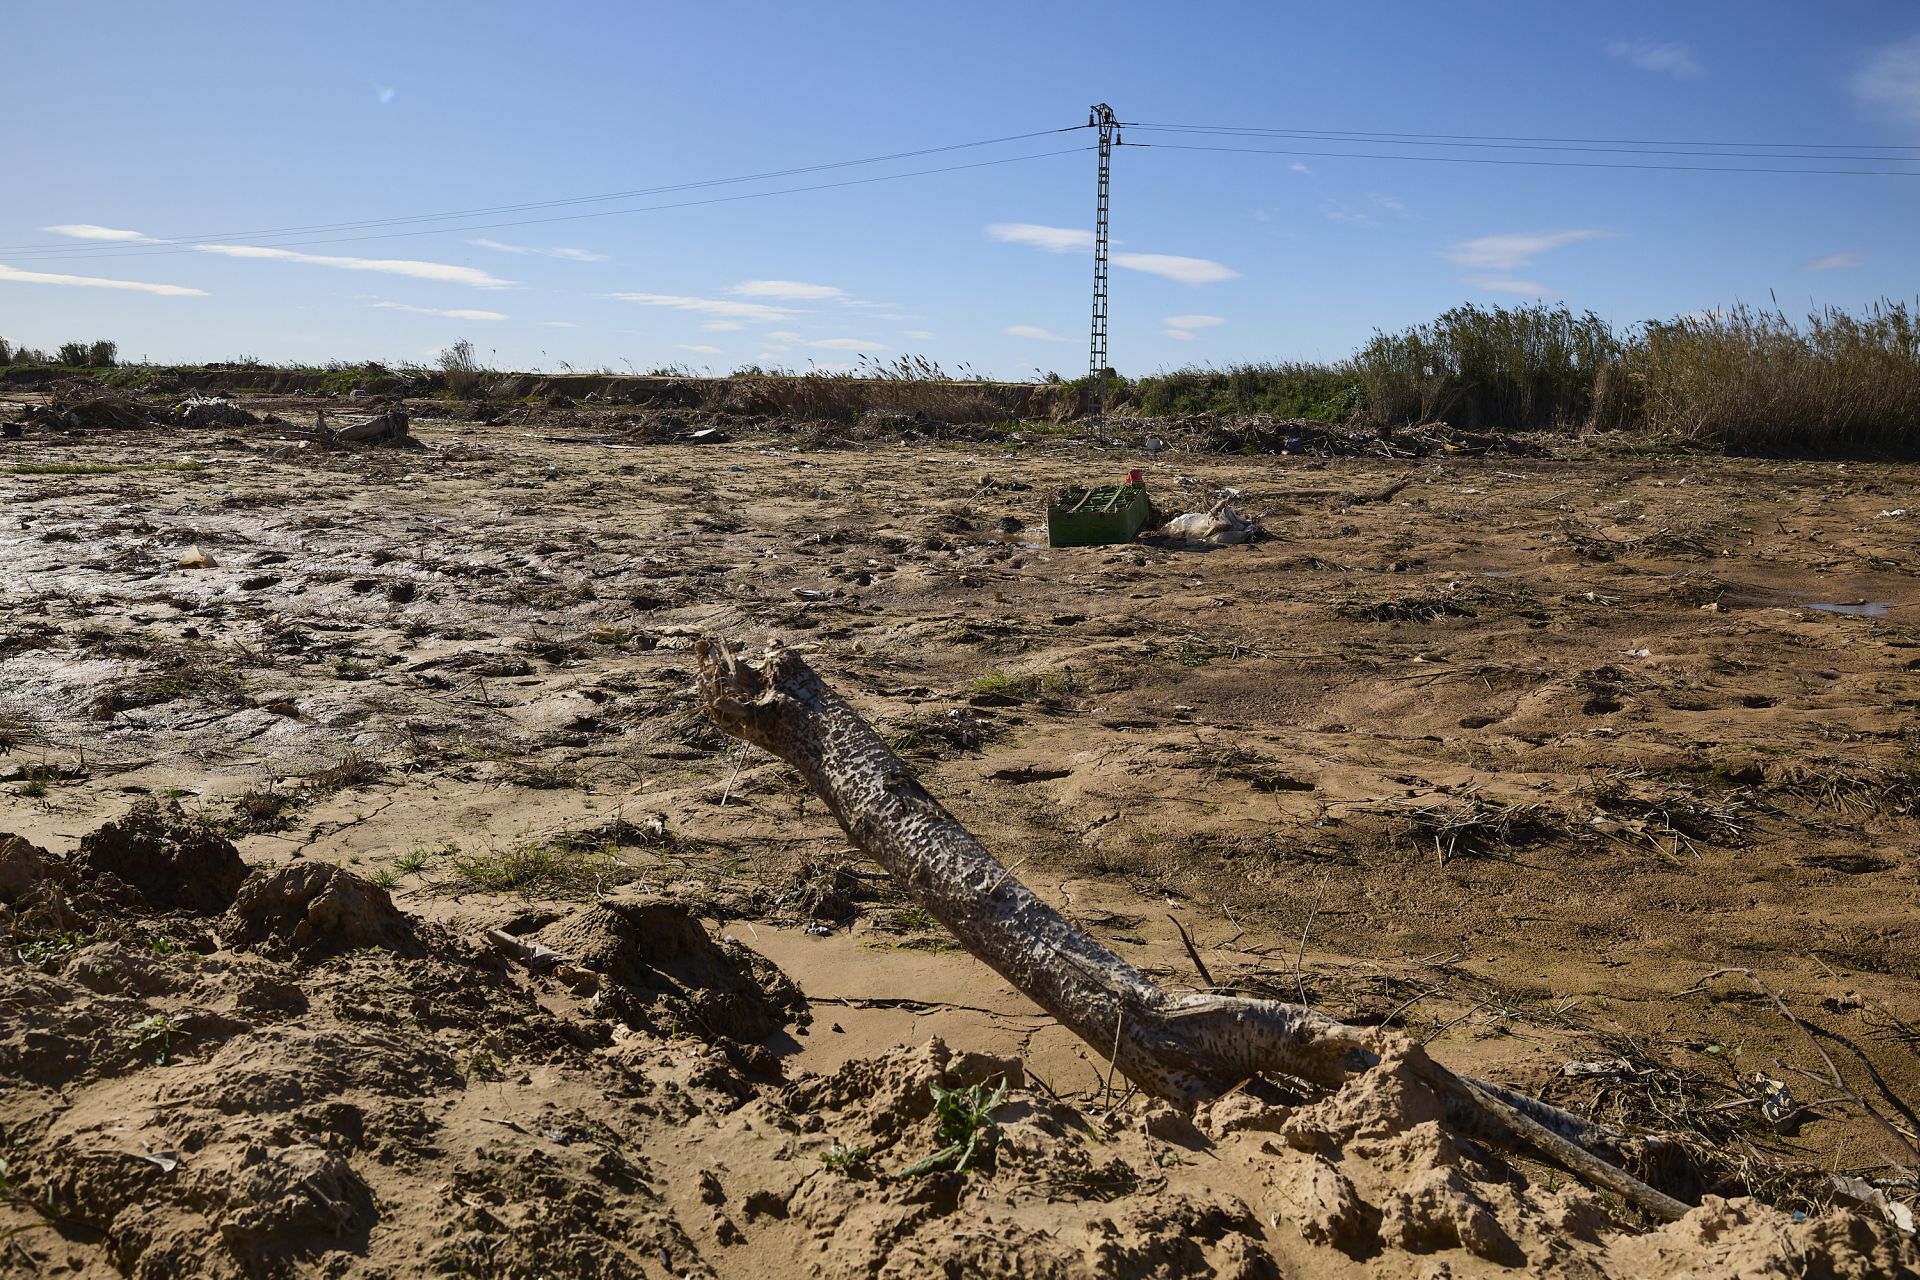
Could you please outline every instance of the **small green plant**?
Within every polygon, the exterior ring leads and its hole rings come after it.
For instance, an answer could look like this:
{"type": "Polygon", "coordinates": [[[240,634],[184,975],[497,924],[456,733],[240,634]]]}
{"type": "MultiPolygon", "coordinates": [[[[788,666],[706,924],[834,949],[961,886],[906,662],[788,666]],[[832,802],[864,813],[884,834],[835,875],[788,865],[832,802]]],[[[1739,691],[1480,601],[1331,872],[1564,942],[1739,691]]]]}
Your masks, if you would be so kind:
{"type": "Polygon", "coordinates": [[[469,888],[489,892],[509,892],[534,890],[579,890],[593,886],[617,865],[614,849],[608,844],[577,845],[564,837],[552,840],[524,842],[502,849],[452,859],[456,879],[469,888]]]}
{"type": "Polygon", "coordinates": [[[59,959],[82,948],[88,941],[87,935],[79,931],[60,931],[39,936],[17,945],[16,949],[22,961],[29,964],[39,964],[59,959]]]}
{"type": "Polygon", "coordinates": [[[398,872],[389,866],[374,872],[368,877],[369,882],[384,890],[391,890],[398,885],[400,877],[398,872]]]}
{"type": "Polygon", "coordinates": [[[14,789],[14,794],[24,798],[40,798],[46,796],[49,791],[49,785],[41,778],[29,778],[14,789]]]}
{"type": "Polygon", "coordinates": [[[856,1147],[836,1141],[822,1154],[822,1161],[828,1170],[850,1177],[860,1177],[871,1171],[868,1162],[870,1151],[868,1147],[856,1147]]]}
{"type": "Polygon", "coordinates": [[[902,909],[895,917],[896,923],[903,929],[911,931],[919,931],[932,929],[938,927],[938,921],[924,908],[917,905],[902,909]]]}
{"type": "Polygon", "coordinates": [[[940,1148],[908,1168],[904,1174],[914,1176],[946,1168],[963,1173],[973,1166],[990,1168],[998,1126],[992,1115],[1005,1101],[1009,1088],[1004,1078],[990,1088],[985,1080],[962,1089],[952,1089],[936,1084],[930,1086],[935,1105],[940,1148]]]}
{"type": "Polygon", "coordinates": [[[156,1014],[133,1023],[130,1049],[138,1057],[151,1053],[156,1065],[166,1065],[176,1040],[184,1035],[184,1029],[178,1020],[170,1015],[156,1014]]]}
{"type": "Polygon", "coordinates": [[[416,846],[396,859],[393,865],[395,871],[404,874],[417,874],[424,870],[436,856],[451,856],[459,853],[459,847],[456,843],[449,841],[436,850],[430,850],[422,846],[416,846]]]}
{"type": "Polygon", "coordinates": [[[463,1066],[464,1073],[469,1079],[486,1080],[498,1080],[504,1077],[504,1065],[498,1055],[487,1049],[474,1049],[468,1056],[463,1066]]]}
{"type": "Polygon", "coordinates": [[[335,664],[335,674],[340,680],[357,681],[366,679],[372,674],[370,666],[354,658],[342,658],[335,664]]]}
{"type": "Polygon", "coordinates": [[[180,953],[185,950],[184,944],[166,934],[154,934],[149,937],[150,948],[155,955],[168,956],[180,953]]]}

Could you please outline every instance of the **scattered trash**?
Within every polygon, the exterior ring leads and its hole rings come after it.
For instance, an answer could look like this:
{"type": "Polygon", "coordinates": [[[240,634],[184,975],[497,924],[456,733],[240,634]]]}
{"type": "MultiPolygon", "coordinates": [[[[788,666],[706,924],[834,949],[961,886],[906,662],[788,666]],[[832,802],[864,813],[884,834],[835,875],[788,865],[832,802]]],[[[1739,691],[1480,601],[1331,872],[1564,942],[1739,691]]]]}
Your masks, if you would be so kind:
{"type": "Polygon", "coordinates": [[[180,1158],[177,1152],[169,1151],[160,1152],[125,1152],[131,1157],[149,1162],[165,1173],[172,1173],[180,1165],[180,1158]]]}
{"type": "Polygon", "coordinates": [[[123,430],[145,428],[155,425],[155,414],[137,401],[118,397],[96,397],[82,400],[60,401],[27,410],[27,421],[60,430],[123,430]]]}
{"type": "Polygon", "coordinates": [[[205,569],[217,567],[217,562],[207,553],[197,546],[192,546],[176,561],[176,567],[183,569],[205,569]]]}
{"type": "Polygon", "coordinates": [[[698,444],[722,444],[730,442],[731,437],[724,432],[714,428],[703,428],[688,433],[681,438],[683,443],[698,444]]]}
{"type": "Polygon", "coordinates": [[[1893,508],[1879,512],[1877,518],[1905,518],[1908,514],[1907,508],[1893,508]]]}
{"type": "Polygon", "coordinates": [[[1762,1114],[1777,1133],[1788,1134],[1794,1126],[1800,1109],[1787,1084],[1780,1080],[1771,1078],[1761,1073],[1756,1073],[1753,1080],[1762,1092],[1761,1106],[1762,1114]]]}
{"type": "Polygon", "coordinates": [[[1259,527],[1231,507],[1232,496],[1222,498],[1206,512],[1191,512],[1174,517],[1166,522],[1158,532],[1162,536],[1188,542],[1224,546],[1246,542],[1260,535],[1259,527]]]}
{"type": "Polygon", "coordinates": [[[802,927],[802,932],[808,936],[819,937],[832,936],[833,930],[830,925],[817,921],[810,921],[802,927]]]}
{"type": "Polygon", "coordinates": [[[1864,1207],[1878,1210],[1890,1225],[1903,1232],[1911,1234],[1915,1231],[1915,1221],[1912,1211],[1907,1205],[1891,1199],[1880,1189],[1863,1179],[1835,1173],[1827,1178],[1827,1187],[1840,1199],[1864,1207]]]}
{"type": "Polygon", "coordinates": [[[22,438],[25,424],[20,422],[0,423],[0,439],[16,440],[22,438]]]}
{"type": "Polygon", "coordinates": [[[221,397],[193,396],[173,406],[171,413],[176,422],[186,427],[226,427],[256,425],[259,420],[255,415],[221,397]]]}

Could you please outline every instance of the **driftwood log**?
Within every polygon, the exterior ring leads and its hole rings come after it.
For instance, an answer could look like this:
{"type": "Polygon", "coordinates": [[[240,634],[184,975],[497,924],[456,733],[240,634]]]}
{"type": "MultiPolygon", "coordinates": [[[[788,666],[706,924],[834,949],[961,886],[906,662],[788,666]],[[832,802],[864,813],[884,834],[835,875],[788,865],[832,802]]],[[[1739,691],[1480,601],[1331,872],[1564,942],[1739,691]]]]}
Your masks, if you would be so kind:
{"type": "Polygon", "coordinates": [[[1397,1051],[1445,1102],[1452,1123],[1495,1145],[1534,1152],[1667,1222],[1688,1208],[1600,1156],[1619,1136],[1503,1086],[1454,1074],[1394,1033],[1349,1026],[1294,1004],[1270,1000],[1164,990],[1073,924],[1021,883],[933,798],[857,712],[825,685],[796,653],[774,646],[758,662],[746,662],[727,645],[704,639],[696,646],[706,713],[726,732],[771,753],[799,770],[855,843],[966,947],[1150,1094],[1190,1107],[1264,1073],[1279,1073],[1331,1089],[1397,1051]]]}

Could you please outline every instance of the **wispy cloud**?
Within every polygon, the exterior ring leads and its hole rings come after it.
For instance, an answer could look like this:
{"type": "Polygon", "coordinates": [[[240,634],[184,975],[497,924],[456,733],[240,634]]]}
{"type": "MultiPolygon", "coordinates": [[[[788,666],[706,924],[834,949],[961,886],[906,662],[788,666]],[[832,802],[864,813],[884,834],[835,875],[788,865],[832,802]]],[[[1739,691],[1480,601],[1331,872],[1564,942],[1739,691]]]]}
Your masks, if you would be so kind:
{"type": "Polygon", "coordinates": [[[733,286],[726,291],[735,297],[768,298],[790,301],[839,299],[846,297],[844,290],[833,286],[785,280],[750,280],[733,286]]]}
{"type": "Polygon", "coordinates": [[[1814,273],[1859,267],[1864,264],[1867,255],[1856,252],[1839,252],[1818,257],[1801,265],[1800,270],[1807,273],[1814,273]]]}
{"type": "Polygon", "coordinates": [[[722,354],[722,349],[711,345],[701,344],[676,344],[678,349],[709,355],[717,355],[722,354]]]}
{"type": "Polygon", "coordinates": [[[581,327],[576,323],[562,320],[551,320],[540,323],[545,327],[550,327],[566,329],[572,329],[581,327]]]}
{"type": "Polygon", "coordinates": [[[1705,74],[1705,69],[1694,57],[1688,45],[1678,42],[1665,42],[1643,39],[1631,41],[1617,41],[1609,43],[1604,50],[1611,57],[1625,61],[1640,70],[1668,75],[1681,79],[1699,78],[1705,74]]]}
{"type": "Polygon", "coordinates": [[[805,344],[812,348],[830,350],[865,351],[877,351],[886,349],[884,344],[848,337],[839,337],[811,341],[805,344]]]}
{"type": "Polygon", "coordinates": [[[532,255],[581,262],[604,262],[609,260],[607,255],[579,248],[565,247],[540,247],[513,245],[485,238],[467,240],[470,245],[496,251],[519,255],[532,255]]]}
{"type": "Polygon", "coordinates": [[[1377,207],[1399,214],[1404,214],[1408,212],[1406,204],[1397,197],[1375,192],[1369,192],[1367,198],[1369,202],[1377,207]]]}
{"type": "Polygon", "coordinates": [[[701,330],[712,332],[726,332],[742,330],[746,327],[742,322],[734,320],[712,320],[701,324],[701,330]]]}
{"type": "Polygon", "coordinates": [[[342,269],[376,272],[490,289],[512,287],[514,282],[498,278],[480,269],[426,261],[399,259],[373,259],[342,256],[309,254],[285,249],[246,245],[200,244],[192,247],[199,252],[241,259],[267,259],[333,267],[342,269]]]}
{"type": "Polygon", "coordinates": [[[1305,174],[1311,174],[1313,171],[1308,165],[1302,162],[1296,161],[1288,165],[1289,170],[1293,172],[1305,174]]]}
{"type": "Polygon", "coordinates": [[[88,240],[139,243],[163,243],[137,231],[120,229],[85,223],[73,224],[59,224],[43,227],[44,231],[73,238],[88,240]]]}
{"type": "Polygon", "coordinates": [[[1055,342],[1066,340],[1042,327],[1023,325],[1008,326],[1003,332],[1011,336],[1036,340],[1055,342]]]}
{"type": "Polygon", "coordinates": [[[748,321],[770,322],[788,318],[794,314],[791,309],[766,304],[725,299],[712,299],[686,296],[643,293],[612,293],[607,297],[640,305],[662,307],[748,321]]]}
{"type": "MultiPolygon", "coordinates": [[[[1217,282],[1237,277],[1238,273],[1220,263],[1204,259],[1165,254],[1126,252],[1111,254],[1113,265],[1159,276],[1189,285],[1217,282]]],[[[1020,244],[1054,253],[1082,251],[1093,247],[1094,239],[1091,231],[1024,223],[998,223],[987,226],[988,237],[1001,242],[1020,244]]]]}
{"type": "Polygon", "coordinates": [[[1227,323],[1223,317],[1201,314],[1183,314],[1165,317],[1162,322],[1165,327],[1161,331],[1164,336],[1180,341],[1193,341],[1196,335],[1194,331],[1219,326],[1227,323]]]}
{"type": "Polygon", "coordinates": [[[1374,217],[1339,200],[1329,197],[1322,197],[1320,207],[1324,216],[1333,221],[1362,226],[1374,226],[1379,225],[1374,217]]]}
{"type": "Polygon", "coordinates": [[[0,281],[111,289],[141,292],[163,296],[209,296],[204,290],[181,286],[104,278],[26,271],[0,264],[0,281]]]}
{"type": "Polygon", "coordinates": [[[1235,278],[1240,274],[1220,263],[1205,259],[1164,254],[1127,252],[1113,255],[1112,261],[1117,266],[1159,276],[1187,285],[1196,285],[1219,282],[1235,278]]]}
{"type": "Polygon", "coordinates": [[[918,329],[914,329],[904,331],[904,336],[910,339],[922,341],[932,340],[935,336],[932,332],[918,329]]]}
{"type": "Polygon", "coordinates": [[[509,319],[507,315],[494,311],[470,309],[441,309],[418,306],[389,301],[377,301],[369,305],[374,308],[456,319],[484,321],[503,321],[509,319]]]}
{"type": "Polygon", "coordinates": [[[995,223],[987,227],[988,236],[997,241],[1024,245],[1049,252],[1064,253],[1091,249],[1095,243],[1093,233],[1087,230],[1022,223],[995,223]]]}
{"type": "Polygon", "coordinates": [[[1588,228],[1542,233],[1512,233],[1491,235],[1458,242],[1445,251],[1444,256],[1458,266],[1485,271],[1507,272],[1529,265],[1539,255],[1569,244],[1598,239],[1614,238],[1617,233],[1588,228]]]}
{"type": "Polygon", "coordinates": [[[1920,126],[1920,35],[1883,48],[1871,54],[1849,82],[1854,98],[1874,113],[1911,125],[1920,126]]]}
{"type": "Polygon", "coordinates": [[[1550,299],[1561,296],[1559,292],[1543,284],[1528,280],[1506,277],[1471,276],[1463,278],[1465,283],[1485,291],[1527,297],[1550,299]]]}
{"type": "Polygon", "coordinates": [[[768,332],[765,336],[769,341],[787,343],[803,341],[803,335],[795,332],[784,330],[768,332]]]}

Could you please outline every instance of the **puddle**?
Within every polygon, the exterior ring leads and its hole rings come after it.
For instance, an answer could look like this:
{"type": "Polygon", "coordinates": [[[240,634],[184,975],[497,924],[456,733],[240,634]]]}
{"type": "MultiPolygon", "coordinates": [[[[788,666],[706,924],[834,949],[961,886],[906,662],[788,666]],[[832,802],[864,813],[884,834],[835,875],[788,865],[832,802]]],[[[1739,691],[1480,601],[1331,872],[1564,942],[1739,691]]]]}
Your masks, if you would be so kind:
{"type": "Polygon", "coordinates": [[[1855,616],[1877,618],[1885,616],[1890,606],[1890,602],[1865,601],[1851,604],[1839,603],[1807,603],[1802,606],[1819,611],[1855,616]]]}

